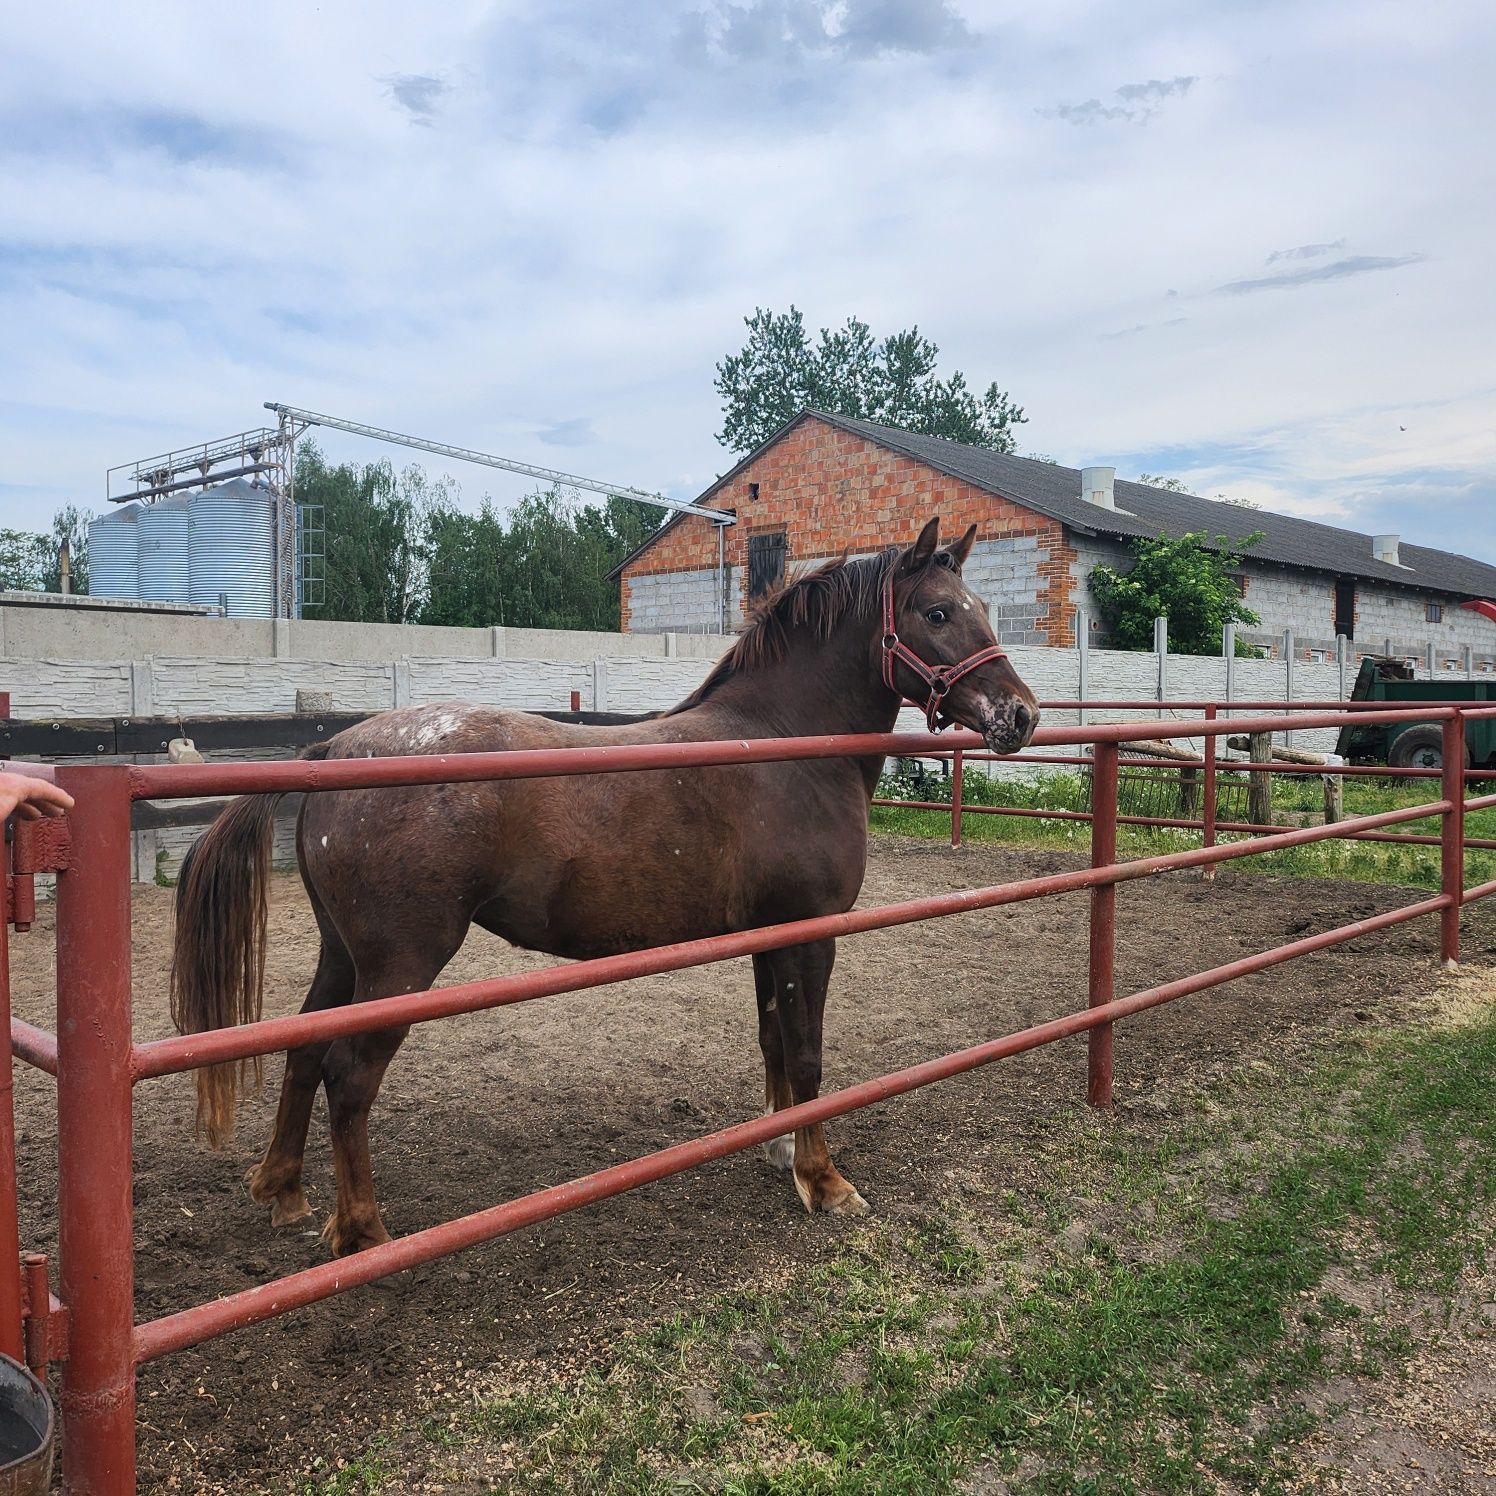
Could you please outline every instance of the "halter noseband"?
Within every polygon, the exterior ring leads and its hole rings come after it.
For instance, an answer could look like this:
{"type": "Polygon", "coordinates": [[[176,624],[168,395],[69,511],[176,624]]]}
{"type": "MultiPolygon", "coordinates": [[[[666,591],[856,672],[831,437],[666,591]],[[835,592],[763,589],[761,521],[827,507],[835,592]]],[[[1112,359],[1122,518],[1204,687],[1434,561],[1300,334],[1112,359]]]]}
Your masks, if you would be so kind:
{"type": "Polygon", "coordinates": [[[901,661],[925,684],[926,701],[913,703],[925,711],[929,731],[938,732],[950,723],[950,718],[940,719],[944,699],[954,684],[977,667],[991,660],[1007,657],[1006,651],[995,643],[952,665],[930,666],[899,639],[895,626],[894,589],[895,568],[890,570],[885,584],[883,600],[883,633],[880,643],[883,681],[891,690],[899,691],[894,680],[895,661],[901,661]]]}

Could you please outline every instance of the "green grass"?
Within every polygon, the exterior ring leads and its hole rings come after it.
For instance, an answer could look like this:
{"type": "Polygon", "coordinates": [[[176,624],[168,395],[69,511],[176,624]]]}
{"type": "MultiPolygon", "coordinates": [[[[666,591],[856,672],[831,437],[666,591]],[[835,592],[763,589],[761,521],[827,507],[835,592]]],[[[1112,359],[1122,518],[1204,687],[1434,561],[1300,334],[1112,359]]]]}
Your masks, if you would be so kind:
{"type": "MultiPolygon", "coordinates": [[[[1437,889],[1440,881],[1439,848],[1336,840],[1243,859],[1232,864],[1241,871],[1364,881],[1437,889]]],[[[1090,809],[1088,785],[1080,773],[1068,772],[1042,773],[1026,780],[1000,779],[969,771],[964,780],[965,804],[1081,811],[1090,809]]],[[[1090,847],[1089,823],[975,813],[963,817],[963,841],[1086,851],[1090,847]]],[[[1385,781],[1353,776],[1346,781],[1345,815],[1366,815],[1415,805],[1439,798],[1436,781],[1385,781]]],[[[1313,824],[1323,816],[1323,793],[1318,775],[1283,775],[1272,778],[1274,821],[1284,825],[1313,824]]],[[[950,813],[876,807],[870,823],[878,831],[934,839],[950,837],[950,813]]],[[[1117,839],[1121,856],[1138,857],[1201,846],[1199,832],[1122,826],[1117,839]]],[[[950,782],[931,776],[917,783],[887,775],[878,792],[885,797],[950,801],[950,782]]],[[[1466,859],[1467,885],[1496,879],[1496,851],[1469,848],[1466,859]]],[[[1496,809],[1467,815],[1467,837],[1496,839],[1496,809]]],[[[1124,782],[1119,799],[1124,814],[1155,814],[1157,808],[1138,799],[1139,789],[1124,782]]],[[[1438,817],[1395,826],[1394,831],[1438,835],[1438,817]]],[[[1471,796],[1487,793],[1484,783],[1469,790],[1471,796]]]]}
{"type": "MultiPolygon", "coordinates": [[[[689,1491],[790,1496],[954,1491],[978,1469],[1001,1473],[1015,1492],[1081,1496],[1283,1490],[1302,1475],[1296,1450],[1319,1421],[1302,1394],[1333,1376],[1394,1371],[1415,1343],[1395,1308],[1400,1287],[1449,1297],[1461,1272],[1491,1250],[1496,1178],[1496,1013],[1460,1028],[1389,1031],[1298,1077],[1257,1066],[1254,1079],[1201,1096],[1165,1125],[1054,1121],[1041,1163],[985,1207],[948,1203],[920,1220],[874,1222],[847,1237],[831,1260],[632,1337],[582,1374],[523,1388],[473,1409],[439,1410],[420,1427],[431,1474],[450,1479],[498,1469],[503,1490],[635,1494],[689,1491]],[[1344,1280],[1370,1280],[1391,1290],[1392,1310],[1362,1311],[1325,1287],[1330,1268],[1344,1280]]],[[[322,1492],[397,1491],[401,1479],[381,1474],[368,1483],[307,1487],[322,1492]]]]}

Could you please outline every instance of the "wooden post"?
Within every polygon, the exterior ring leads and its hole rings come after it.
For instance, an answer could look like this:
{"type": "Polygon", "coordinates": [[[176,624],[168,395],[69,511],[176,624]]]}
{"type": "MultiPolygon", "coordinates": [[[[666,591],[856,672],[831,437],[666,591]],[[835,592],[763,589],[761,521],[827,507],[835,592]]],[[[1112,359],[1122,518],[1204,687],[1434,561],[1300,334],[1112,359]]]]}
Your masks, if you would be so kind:
{"type": "MultiPolygon", "coordinates": [[[[1157,698],[1160,702],[1167,700],[1168,684],[1168,616],[1159,616],[1154,619],[1154,646],[1156,657],[1157,698]]],[[[1161,719],[1165,714],[1161,705],[1157,710],[1157,716],[1161,719]]]]}
{"type": "Polygon", "coordinates": [[[1324,819],[1326,824],[1336,823],[1344,819],[1344,776],[1336,774],[1327,774],[1323,776],[1324,799],[1324,819]]]}
{"type": "MultiPolygon", "coordinates": [[[[1272,824],[1270,770],[1264,769],[1249,771],[1248,806],[1248,820],[1255,825],[1267,826],[1272,824]]],[[[1270,763],[1272,755],[1272,733],[1252,733],[1249,738],[1249,758],[1254,763],[1270,763]]]]}

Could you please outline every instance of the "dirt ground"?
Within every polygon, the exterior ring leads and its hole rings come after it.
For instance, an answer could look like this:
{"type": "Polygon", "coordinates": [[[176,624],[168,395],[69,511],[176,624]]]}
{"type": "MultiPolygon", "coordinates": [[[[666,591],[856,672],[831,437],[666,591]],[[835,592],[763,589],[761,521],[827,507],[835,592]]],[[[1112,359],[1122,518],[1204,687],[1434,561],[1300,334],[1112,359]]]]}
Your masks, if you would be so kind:
{"type": "MultiPolygon", "coordinates": [[[[357,1453],[386,1420],[412,1409],[445,1378],[534,1356],[589,1356],[626,1331],[757,1278],[785,1260],[820,1258],[844,1227],[805,1215],[788,1181],[755,1155],[732,1158],[143,1368],[140,1387],[140,1489],[240,1492],[294,1489],[315,1458],[357,1453]]],[[[399,1235],[757,1113],[763,1098],[751,969],[742,961],[416,1028],[392,1067],[373,1117],[375,1164],[386,1225],[399,1235]]],[[[827,1014],[826,1084],[835,1088],[1085,1004],[1085,894],[860,936],[842,944],[827,1014]]],[[[1427,919],[1309,957],[1129,1021],[1116,1034],[1118,1115],[1146,1124],[1175,1090],[1348,1026],[1394,1019],[1432,978],[1437,930],[1427,919]]],[[[237,1139],[226,1154],[208,1154],[193,1141],[191,1083],[179,1076],[141,1086],[135,1115],[137,1316],[148,1319],[322,1261],[317,1229],[274,1233],[241,1184],[267,1137],[281,1065],[272,1060],[266,1096],[245,1106],[237,1139]]],[[[953,1177],[989,1182],[992,1197],[1042,1164],[1044,1138],[1084,1106],[1084,1041],[1077,1038],[836,1122],[829,1133],[838,1162],[877,1211],[917,1208],[953,1177]]],[[[1121,886],[1118,992],[1134,990],[1417,898],[1406,889],[1223,873],[1213,885],[1185,873],[1121,886]]],[[[1078,860],[1066,854],[875,839],[864,904],[1068,869],[1078,860]]],[[[24,1245],[55,1252],[55,1134],[50,1080],[17,1067],[24,1245]]],[[[298,879],[276,877],[266,1014],[295,1012],[314,964],[315,931],[298,879]]],[[[136,889],[134,955],[136,1036],[165,1035],[171,892],[136,889]]],[[[17,1015],[53,1026],[51,910],[11,946],[17,1015]]],[[[545,963],[476,930],[443,977],[457,982],[545,963]]],[[[307,1190],[320,1217],[333,1203],[325,1110],[319,1098],[308,1155],[307,1190]]],[[[1496,912],[1484,904],[1467,914],[1468,956],[1496,961],[1496,912]]]]}

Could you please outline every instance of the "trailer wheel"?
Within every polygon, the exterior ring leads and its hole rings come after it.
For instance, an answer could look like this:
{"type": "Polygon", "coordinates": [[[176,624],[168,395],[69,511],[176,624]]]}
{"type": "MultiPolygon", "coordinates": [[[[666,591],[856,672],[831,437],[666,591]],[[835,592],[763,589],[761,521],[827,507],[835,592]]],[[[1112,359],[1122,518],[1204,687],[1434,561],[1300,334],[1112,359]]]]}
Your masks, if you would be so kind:
{"type": "MultiPolygon", "coordinates": [[[[1443,768],[1443,734],[1440,727],[1425,724],[1407,728],[1393,740],[1388,753],[1388,765],[1397,768],[1443,768]]],[[[1466,767],[1471,766],[1468,743],[1465,751],[1466,767]]]]}

